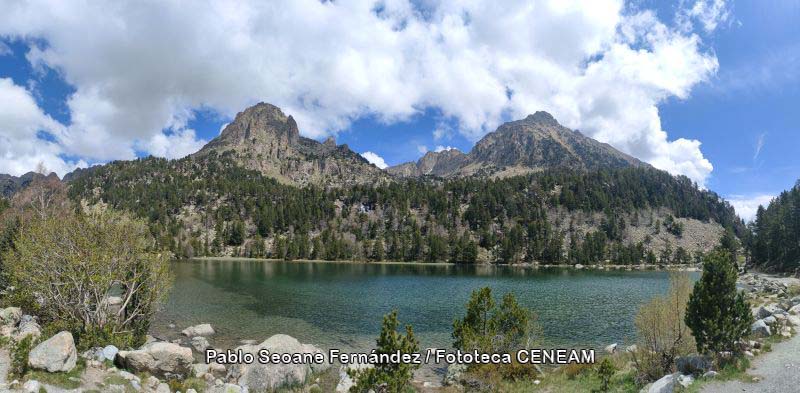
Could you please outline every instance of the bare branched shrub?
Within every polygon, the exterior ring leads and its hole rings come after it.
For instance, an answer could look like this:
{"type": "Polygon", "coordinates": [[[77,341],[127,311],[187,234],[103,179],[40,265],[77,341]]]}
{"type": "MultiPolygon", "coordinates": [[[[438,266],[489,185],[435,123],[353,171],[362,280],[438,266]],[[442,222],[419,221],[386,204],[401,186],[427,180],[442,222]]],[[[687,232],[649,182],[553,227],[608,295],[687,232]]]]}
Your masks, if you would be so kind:
{"type": "Polygon", "coordinates": [[[677,358],[692,353],[695,348],[695,343],[690,330],[684,322],[687,303],[692,291],[692,284],[688,274],[674,273],[670,277],[670,287],[668,293],[663,296],[657,296],[648,303],[641,307],[635,319],[635,324],[637,331],[637,350],[632,353],[632,358],[638,373],[637,378],[643,382],[655,380],[673,372],[677,358]]]}
{"type": "Polygon", "coordinates": [[[104,209],[95,209],[82,213],[69,211],[59,215],[46,215],[24,222],[20,228],[12,250],[5,255],[5,263],[13,289],[12,296],[20,303],[29,305],[47,323],[56,323],[62,328],[69,329],[79,337],[107,340],[119,335],[130,337],[142,337],[148,328],[150,319],[164,299],[171,284],[169,268],[169,255],[156,251],[147,226],[143,221],[133,219],[124,214],[104,209]]]}

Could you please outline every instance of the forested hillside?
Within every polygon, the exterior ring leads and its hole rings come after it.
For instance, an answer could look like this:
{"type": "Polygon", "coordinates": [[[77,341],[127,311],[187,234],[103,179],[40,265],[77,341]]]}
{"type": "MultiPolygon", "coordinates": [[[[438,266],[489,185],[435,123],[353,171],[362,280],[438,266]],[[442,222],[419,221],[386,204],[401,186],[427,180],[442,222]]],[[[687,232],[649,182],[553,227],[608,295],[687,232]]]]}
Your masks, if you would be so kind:
{"type": "Polygon", "coordinates": [[[692,239],[725,227],[741,235],[745,229],[729,205],[712,192],[700,190],[690,180],[647,167],[634,167],[588,171],[554,169],[508,178],[403,179],[378,185],[361,185],[324,189],[314,186],[300,188],[281,183],[258,172],[240,167],[230,153],[213,153],[176,160],[152,158],[115,162],[72,176],[70,183],[70,197],[92,204],[100,201],[149,219],[153,233],[178,256],[231,255],[293,259],[336,259],[516,263],[520,262],[559,263],[593,263],[610,260],[616,263],[687,263],[717,242],[716,234],[700,241],[692,239]]]}
{"type": "Polygon", "coordinates": [[[751,254],[754,264],[764,269],[788,272],[794,272],[800,269],[800,182],[790,190],[783,192],[770,203],[768,207],[759,207],[755,220],[752,225],[753,237],[751,243],[751,254]]]}

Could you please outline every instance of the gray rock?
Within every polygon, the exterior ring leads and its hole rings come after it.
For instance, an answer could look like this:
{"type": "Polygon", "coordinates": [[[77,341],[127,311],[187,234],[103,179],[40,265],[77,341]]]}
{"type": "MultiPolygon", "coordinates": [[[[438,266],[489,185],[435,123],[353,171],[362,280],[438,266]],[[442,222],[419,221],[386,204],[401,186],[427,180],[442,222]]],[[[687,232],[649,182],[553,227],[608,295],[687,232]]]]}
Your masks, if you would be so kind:
{"type": "MultiPolygon", "coordinates": [[[[258,362],[251,364],[235,364],[229,366],[229,380],[251,391],[271,391],[288,386],[295,386],[305,384],[313,372],[321,372],[329,367],[327,361],[320,365],[312,364],[262,364],[258,362]]],[[[235,349],[257,356],[260,350],[265,349],[272,353],[325,353],[312,345],[302,344],[294,338],[287,335],[279,334],[273,336],[256,346],[250,345],[241,346],[235,349]]]]}
{"type": "Polygon", "coordinates": [[[771,315],[763,319],[763,321],[768,325],[774,325],[777,321],[776,317],[773,315],[771,315]]]}
{"type": "Polygon", "coordinates": [[[159,383],[156,389],[155,388],[155,393],[171,393],[171,391],[168,384],[164,383],[159,383]]]}
{"type": "Polygon", "coordinates": [[[137,350],[133,351],[120,351],[117,355],[115,362],[118,366],[135,372],[146,372],[162,378],[177,378],[181,379],[189,376],[192,367],[193,359],[192,352],[190,348],[180,346],[175,344],[163,342],[157,342],[148,344],[137,350]]]}
{"type": "Polygon", "coordinates": [[[66,372],[70,371],[75,367],[77,359],[77,352],[71,332],[64,331],[57,334],[33,348],[29,354],[28,363],[30,367],[34,369],[45,370],[49,372],[66,372]]]}
{"type": "Polygon", "coordinates": [[[776,312],[779,311],[779,308],[773,305],[766,305],[768,306],[763,306],[758,309],[756,313],[756,317],[759,319],[763,319],[772,315],[776,312]]]}
{"type": "Polygon", "coordinates": [[[719,374],[715,371],[711,370],[703,374],[703,378],[712,379],[717,377],[718,375],[719,374]]]}
{"type": "Polygon", "coordinates": [[[755,321],[751,326],[751,333],[756,336],[763,337],[767,337],[771,335],[771,330],[769,326],[765,323],[766,322],[762,319],[755,321]]]}
{"type": "Polygon", "coordinates": [[[23,389],[25,392],[34,393],[39,393],[40,389],[41,389],[41,385],[38,381],[34,380],[29,380],[23,385],[23,389]]]}
{"type": "Polygon", "coordinates": [[[22,317],[22,312],[20,308],[16,307],[9,307],[4,309],[0,310],[0,325],[6,326],[10,326],[14,327],[19,323],[22,317]]]}
{"type": "Polygon", "coordinates": [[[37,338],[41,336],[41,329],[39,325],[36,321],[35,317],[27,315],[23,315],[20,321],[17,331],[16,335],[14,336],[15,340],[19,342],[27,336],[31,336],[37,338]]]}
{"type": "Polygon", "coordinates": [[[795,305],[788,310],[789,314],[796,315],[800,315],[800,305],[795,305]]]}
{"type": "Polygon", "coordinates": [[[210,336],[216,333],[211,325],[206,323],[207,324],[201,324],[189,327],[185,329],[181,332],[184,336],[190,337],[199,336],[210,336]]]}
{"type": "Polygon", "coordinates": [[[692,355],[690,356],[679,357],[676,361],[676,368],[680,373],[688,375],[699,375],[711,369],[713,363],[709,358],[699,355],[692,355]]]}
{"type": "Polygon", "coordinates": [[[604,348],[605,352],[611,354],[615,353],[618,346],[617,342],[609,345],[604,348]]]}
{"type": "Polygon", "coordinates": [[[102,348],[101,353],[103,360],[109,360],[113,361],[119,351],[119,350],[116,346],[112,345],[107,345],[106,347],[102,348]]]}
{"type": "Polygon", "coordinates": [[[205,337],[201,336],[194,336],[196,337],[192,337],[190,343],[193,348],[198,352],[202,354],[207,349],[211,346],[209,342],[205,337]]]}
{"type": "Polygon", "coordinates": [[[217,385],[210,387],[205,391],[208,393],[243,393],[246,391],[242,387],[235,384],[227,383],[221,385],[217,385]]]}
{"type": "Polygon", "coordinates": [[[672,393],[675,389],[675,384],[677,379],[675,375],[671,374],[663,377],[652,384],[648,390],[648,393],[672,393]]]}
{"type": "Polygon", "coordinates": [[[636,343],[625,348],[625,352],[629,353],[633,353],[637,351],[638,349],[638,345],[637,347],[636,343]]]}
{"type": "Polygon", "coordinates": [[[227,374],[227,370],[225,366],[215,362],[209,364],[201,363],[193,364],[193,369],[194,375],[202,379],[204,374],[209,374],[214,377],[212,380],[218,378],[224,378],[227,374]]]}
{"type": "Polygon", "coordinates": [[[690,375],[679,375],[678,378],[678,384],[680,384],[683,388],[687,388],[694,382],[694,378],[690,375]]]}

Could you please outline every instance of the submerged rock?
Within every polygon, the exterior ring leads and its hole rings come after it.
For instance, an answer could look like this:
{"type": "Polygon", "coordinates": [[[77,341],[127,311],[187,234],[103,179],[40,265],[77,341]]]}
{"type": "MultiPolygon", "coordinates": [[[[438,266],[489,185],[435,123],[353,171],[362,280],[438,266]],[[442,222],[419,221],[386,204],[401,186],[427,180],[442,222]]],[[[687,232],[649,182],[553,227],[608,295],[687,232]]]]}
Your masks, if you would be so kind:
{"type": "Polygon", "coordinates": [[[30,353],[28,359],[28,363],[31,368],[53,372],[66,372],[70,371],[75,367],[77,359],[77,350],[71,333],[65,331],[57,334],[33,348],[30,353]]]}
{"type": "Polygon", "coordinates": [[[201,336],[210,336],[216,334],[213,328],[210,324],[204,323],[206,324],[201,324],[189,327],[185,329],[181,332],[184,336],[190,337],[201,336]]]}

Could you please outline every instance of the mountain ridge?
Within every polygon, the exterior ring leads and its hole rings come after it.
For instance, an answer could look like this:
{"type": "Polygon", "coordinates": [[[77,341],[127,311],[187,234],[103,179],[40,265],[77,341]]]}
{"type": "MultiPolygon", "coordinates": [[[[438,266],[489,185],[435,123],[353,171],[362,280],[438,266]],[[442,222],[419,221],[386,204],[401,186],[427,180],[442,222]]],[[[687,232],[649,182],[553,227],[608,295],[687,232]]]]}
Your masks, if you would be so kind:
{"type": "Polygon", "coordinates": [[[465,153],[452,149],[428,153],[416,162],[409,162],[387,168],[387,172],[399,177],[412,177],[430,175],[442,177],[484,176],[495,177],[502,177],[534,172],[550,168],[561,168],[581,170],[610,169],[634,166],[636,167],[649,165],[606,144],[564,127],[550,113],[538,111],[522,119],[508,122],[501,125],[494,131],[481,138],[469,152],[465,153]]]}

